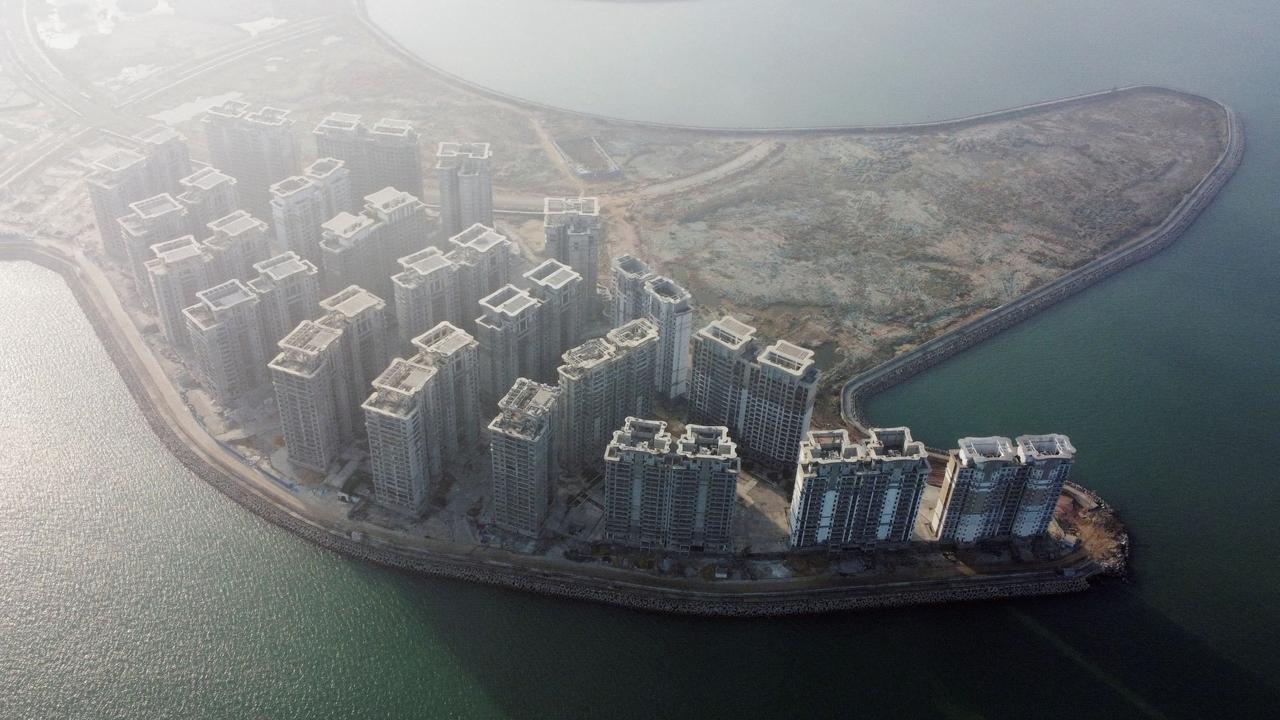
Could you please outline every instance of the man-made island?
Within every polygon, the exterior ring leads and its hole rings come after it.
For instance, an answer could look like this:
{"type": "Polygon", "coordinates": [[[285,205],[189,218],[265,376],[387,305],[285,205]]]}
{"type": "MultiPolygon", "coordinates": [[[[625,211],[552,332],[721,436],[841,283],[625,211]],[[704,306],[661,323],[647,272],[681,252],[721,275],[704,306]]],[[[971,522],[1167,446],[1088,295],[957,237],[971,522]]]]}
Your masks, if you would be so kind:
{"type": "MultiPolygon", "coordinates": [[[[66,277],[158,436],[198,475],[261,516],[326,547],[374,562],[421,572],[640,608],[698,614],[773,614],[1078,591],[1097,573],[1123,571],[1127,537],[1105,502],[1070,482],[1033,536],[1010,543],[1008,526],[977,542],[940,541],[939,497],[956,488],[947,453],[919,448],[914,495],[881,534],[835,547],[830,509],[813,510],[825,529],[807,541],[796,530],[797,443],[770,444],[847,421],[851,454],[870,452],[859,400],[1164,247],[1209,203],[1239,163],[1244,139],[1235,114],[1205,98],[1160,88],[1127,88],[941,123],[869,128],[710,130],[610,120],[530,104],[478,89],[414,63],[359,17],[342,14],[293,23],[218,47],[203,47],[223,26],[209,19],[162,29],[193,41],[166,59],[136,41],[174,19],[148,18],[54,56],[56,77],[39,65],[44,50],[14,39],[14,81],[33,101],[4,117],[0,131],[16,149],[0,172],[5,237],[0,256],[38,261],[66,277]],[[398,476],[383,436],[359,426],[374,416],[401,417],[407,379],[445,373],[417,318],[407,289],[428,266],[466,266],[496,246],[509,289],[458,285],[456,307],[441,317],[477,348],[473,418],[488,426],[514,377],[534,375],[551,406],[586,423],[546,422],[561,461],[541,470],[546,497],[529,527],[515,528],[508,505],[530,473],[489,458],[505,421],[528,421],[505,411],[468,445],[457,382],[438,383],[422,417],[451,420],[396,457],[424,464],[398,476]],[[725,544],[690,543],[610,525],[619,465],[600,468],[601,442],[620,449],[621,418],[639,408],[679,439],[725,424],[734,447],[725,544]],[[234,173],[200,165],[167,204],[191,219],[143,244],[155,257],[113,253],[101,225],[127,239],[161,203],[130,208],[116,228],[102,216],[103,161],[144,154],[156,119],[175,127],[193,158],[231,157],[213,125],[242,101],[290,108],[255,113],[255,123],[276,125],[288,173],[248,161],[234,173]],[[360,263],[338,261],[365,216],[390,227],[403,193],[371,193],[369,206],[316,222],[317,247],[297,244],[298,217],[282,210],[286,178],[341,147],[309,139],[356,120],[333,112],[396,118],[386,129],[408,130],[411,164],[387,162],[352,178],[369,190],[394,180],[407,185],[417,226],[360,263]],[[297,421],[280,418],[283,373],[322,336],[338,337],[371,307],[382,341],[350,383],[342,446],[303,463],[297,421]],[[252,330],[264,361],[282,353],[243,387],[212,370],[207,340],[224,331],[219,311],[268,303],[272,261],[289,249],[298,268],[312,250],[327,305],[308,304],[303,325],[252,330]],[[730,320],[727,329],[753,328],[799,370],[788,388],[805,395],[793,409],[744,374],[741,390],[756,412],[721,424],[694,336],[730,320]],[[582,381],[605,358],[640,356],[617,349],[648,344],[642,391],[615,378],[595,399],[627,394],[627,412],[593,410],[582,381]],[[483,145],[489,208],[457,203],[460,187],[446,187],[446,158],[481,149],[483,145]],[[551,304],[571,284],[576,315],[537,311],[535,336],[515,338],[500,319],[551,304]],[[200,268],[201,286],[165,285],[169,264],[200,268]],[[564,215],[591,217],[592,230],[556,236],[564,215]],[[227,177],[234,178],[236,206],[213,210],[227,177]],[[408,479],[409,502],[386,500],[393,478],[408,479]],[[109,75],[145,61],[158,69],[140,78],[109,75]],[[573,235],[592,246],[575,256],[573,235]],[[228,248],[256,249],[235,260],[228,248]]],[[[959,442],[970,454],[1013,462],[1014,445],[959,442]]],[[[892,459],[915,452],[909,435],[889,442],[892,459]]],[[[808,447],[833,447],[828,433],[808,447]]]]}

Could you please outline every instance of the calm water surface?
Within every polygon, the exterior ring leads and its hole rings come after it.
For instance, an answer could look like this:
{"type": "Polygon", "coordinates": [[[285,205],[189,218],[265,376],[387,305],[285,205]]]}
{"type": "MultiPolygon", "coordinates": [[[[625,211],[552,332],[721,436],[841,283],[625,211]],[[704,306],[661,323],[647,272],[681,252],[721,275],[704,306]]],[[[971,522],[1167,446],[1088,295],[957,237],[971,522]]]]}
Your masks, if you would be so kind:
{"type": "Polygon", "coordinates": [[[1245,165],[1216,204],[1173,249],[876,400],[871,413],[883,423],[907,423],[932,444],[947,445],[963,434],[1066,431],[1082,451],[1077,477],[1116,504],[1137,535],[1136,577],[1078,597],[761,622],[711,622],[656,617],[400,575],[335,558],[249,516],[188,474],[155,440],[59,277],[28,264],[0,265],[0,614],[0,718],[657,717],[942,717],[949,718],[1270,716],[1280,701],[1280,665],[1274,638],[1280,619],[1280,576],[1273,518],[1280,495],[1266,456],[1280,440],[1280,252],[1277,248],[1280,148],[1280,10],[1272,3],[1104,2],[978,2],[965,4],[715,0],[631,4],[562,0],[370,1],[372,13],[425,58],[481,83],[556,104],[614,115],[723,125],[892,121],[944,117],[1131,82],[1161,82],[1211,94],[1243,111],[1251,142],[1245,165]]]}

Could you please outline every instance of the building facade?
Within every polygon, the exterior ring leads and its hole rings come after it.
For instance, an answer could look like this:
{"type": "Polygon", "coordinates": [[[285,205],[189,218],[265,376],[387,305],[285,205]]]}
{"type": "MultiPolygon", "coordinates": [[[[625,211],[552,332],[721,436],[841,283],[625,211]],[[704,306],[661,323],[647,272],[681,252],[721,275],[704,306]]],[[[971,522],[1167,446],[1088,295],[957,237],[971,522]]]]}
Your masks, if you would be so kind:
{"type": "Polygon", "coordinates": [[[482,314],[475,322],[476,337],[480,347],[481,391],[483,401],[488,408],[520,377],[541,377],[543,357],[541,327],[542,303],[526,291],[507,284],[481,300],[479,304],[482,314]]]}
{"type": "Polygon", "coordinates": [[[391,277],[398,330],[403,341],[408,342],[441,323],[461,324],[458,266],[438,248],[432,246],[398,259],[402,271],[391,277]]]}
{"type": "Polygon", "coordinates": [[[431,494],[443,475],[442,433],[438,415],[438,375],[435,367],[397,358],[373,382],[373,392],[363,404],[374,490],[374,501],[386,507],[418,516],[425,512],[431,494]]]}
{"type": "Polygon", "coordinates": [[[601,238],[601,230],[598,198],[592,197],[570,198],[549,198],[544,198],[544,229],[546,242],[545,251],[550,257],[570,267],[583,278],[584,318],[593,321],[600,315],[599,287],[599,250],[601,238]]]}
{"type": "Polygon", "coordinates": [[[305,319],[313,316],[322,296],[319,270],[311,263],[292,252],[286,252],[253,265],[256,274],[247,284],[258,297],[264,342],[271,349],[294,328],[305,319]]]}
{"type": "Polygon", "coordinates": [[[584,286],[582,276],[568,266],[554,259],[549,259],[524,274],[531,295],[541,301],[541,347],[543,355],[540,365],[538,378],[548,378],[553,375],[562,354],[580,342],[584,321],[585,304],[583,292],[584,286]]]}
{"type": "Polygon", "coordinates": [[[499,402],[499,413],[489,425],[494,524],[508,531],[532,537],[540,534],[553,498],[556,460],[554,445],[558,390],[555,386],[542,385],[526,378],[519,378],[499,402]]]}
{"type": "Polygon", "coordinates": [[[189,348],[190,344],[185,317],[182,311],[196,301],[196,293],[209,287],[208,269],[211,258],[202,245],[190,235],[151,246],[155,257],[145,264],[151,286],[154,306],[159,317],[162,332],[171,346],[181,349],[189,348]]]}
{"type": "Polygon", "coordinates": [[[257,217],[269,217],[271,213],[269,188],[276,183],[299,172],[299,156],[289,112],[280,108],[264,107],[257,111],[251,111],[247,103],[233,100],[209,109],[202,118],[212,165],[236,179],[241,206],[257,217]]]}
{"type": "Polygon", "coordinates": [[[266,384],[266,349],[263,343],[257,296],[239,280],[231,280],[195,294],[198,302],[184,310],[197,370],[212,395],[225,407],[233,407],[241,399],[266,384]]]}
{"type": "Polygon", "coordinates": [[[481,419],[479,389],[480,376],[477,341],[463,330],[447,322],[442,322],[412,340],[413,344],[419,351],[414,361],[435,367],[439,375],[440,421],[443,427],[442,436],[444,458],[447,464],[454,464],[464,460],[476,450],[480,442],[481,419]]]}
{"type": "Polygon", "coordinates": [[[654,275],[646,263],[630,255],[624,255],[614,258],[612,263],[613,295],[612,323],[616,327],[630,321],[647,315],[647,296],[644,284],[654,275]]]}
{"type": "Polygon", "coordinates": [[[436,168],[441,204],[440,218],[442,237],[453,237],[467,228],[477,223],[493,228],[493,213],[490,168],[491,151],[488,143],[473,143],[441,142],[438,147],[436,168]]]}
{"type": "Polygon", "coordinates": [[[674,400],[688,396],[691,372],[690,346],[692,338],[693,308],[690,293],[670,279],[662,276],[653,276],[645,282],[646,304],[646,316],[658,327],[659,348],[654,375],[654,386],[659,395],[669,400],[674,400]]]}
{"type": "Polygon", "coordinates": [[[351,438],[352,430],[350,422],[351,389],[347,380],[349,376],[341,346],[342,331],[306,319],[279,342],[280,353],[268,364],[289,460],[292,464],[324,474],[351,438]]]}

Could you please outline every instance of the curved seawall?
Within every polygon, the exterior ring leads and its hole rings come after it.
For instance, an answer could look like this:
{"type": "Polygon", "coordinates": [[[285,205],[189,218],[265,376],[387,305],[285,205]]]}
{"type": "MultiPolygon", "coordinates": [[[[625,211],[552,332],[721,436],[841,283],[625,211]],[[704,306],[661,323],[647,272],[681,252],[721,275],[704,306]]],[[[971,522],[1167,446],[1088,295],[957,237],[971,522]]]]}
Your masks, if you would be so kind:
{"type": "Polygon", "coordinates": [[[1212,202],[1242,162],[1245,144],[1244,129],[1238,113],[1219,103],[1227,117],[1227,142],[1214,167],[1182,200],[1160,225],[1127,244],[1027,293],[1019,298],[922,344],[908,352],[863,372],[848,380],[841,388],[841,416],[865,436],[868,422],[863,405],[867,399],[1007,329],[1045,309],[1134,264],[1150,257],[1172,244],[1212,202]]]}
{"type": "Polygon", "coordinates": [[[356,539],[315,521],[266,496],[244,476],[255,471],[235,461],[228,463],[215,462],[178,431],[170,408],[159,402],[138,368],[140,363],[105,309],[92,284],[85,279],[83,269],[73,258],[21,238],[0,238],[0,260],[27,260],[59,273],[66,281],[155,435],[192,473],[252,513],[306,540],[348,557],[422,575],[481,583],[510,589],[647,611],[702,616],[744,617],[793,615],[835,611],[1034,596],[1078,592],[1091,587],[1088,578],[1101,571],[1095,563],[1078,553],[1057,569],[972,577],[754,591],[713,585],[704,590],[666,587],[637,580],[615,579],[521,565],[518,556],[509,556],[513,562],[399,546],[367,538],[356,539]]]}

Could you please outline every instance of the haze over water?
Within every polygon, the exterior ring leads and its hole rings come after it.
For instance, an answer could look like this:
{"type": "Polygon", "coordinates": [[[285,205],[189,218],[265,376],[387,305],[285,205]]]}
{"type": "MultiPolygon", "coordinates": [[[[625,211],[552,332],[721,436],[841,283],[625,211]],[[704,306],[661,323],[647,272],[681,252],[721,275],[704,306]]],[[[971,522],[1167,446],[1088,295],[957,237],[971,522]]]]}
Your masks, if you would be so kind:
{"type": "Polygon", "coordinates": [[[27,264],[0,264],[0,548],[0,718],[589,717],[919,716],[962,717],[1207,717],[1272,713],[1280,700],[1280,663],[1273,641],[1280,617],[1274,514],[1280,494],[1266,459],[1280,439],[1280,251],[1276,244],[1280,196],[1280,8],[1269,2],[1003,2],[967,3],[712,0],[632,4],[562,0],[370,1],[372,15],[427,60],[479,83],[554,104],[627,117],[719,125],[859,123],[935,119],[1136,82],[1168,84],[1216,97],[1243,112],[1249,143],[1244,165],[1212,208],[1168,251],[877,399],[870,410],[880,424],[909,424],[929,443],[949,447],[959,435],[1066,432],[1081,451],[1076,477],[1117,506],[1137,537],[1135,578],[1073,597],[767,621],[705,621],[654,616],[400,575],[331,556],[250,516],[187,473],[156,441],[59,277],[27,264]]]}

